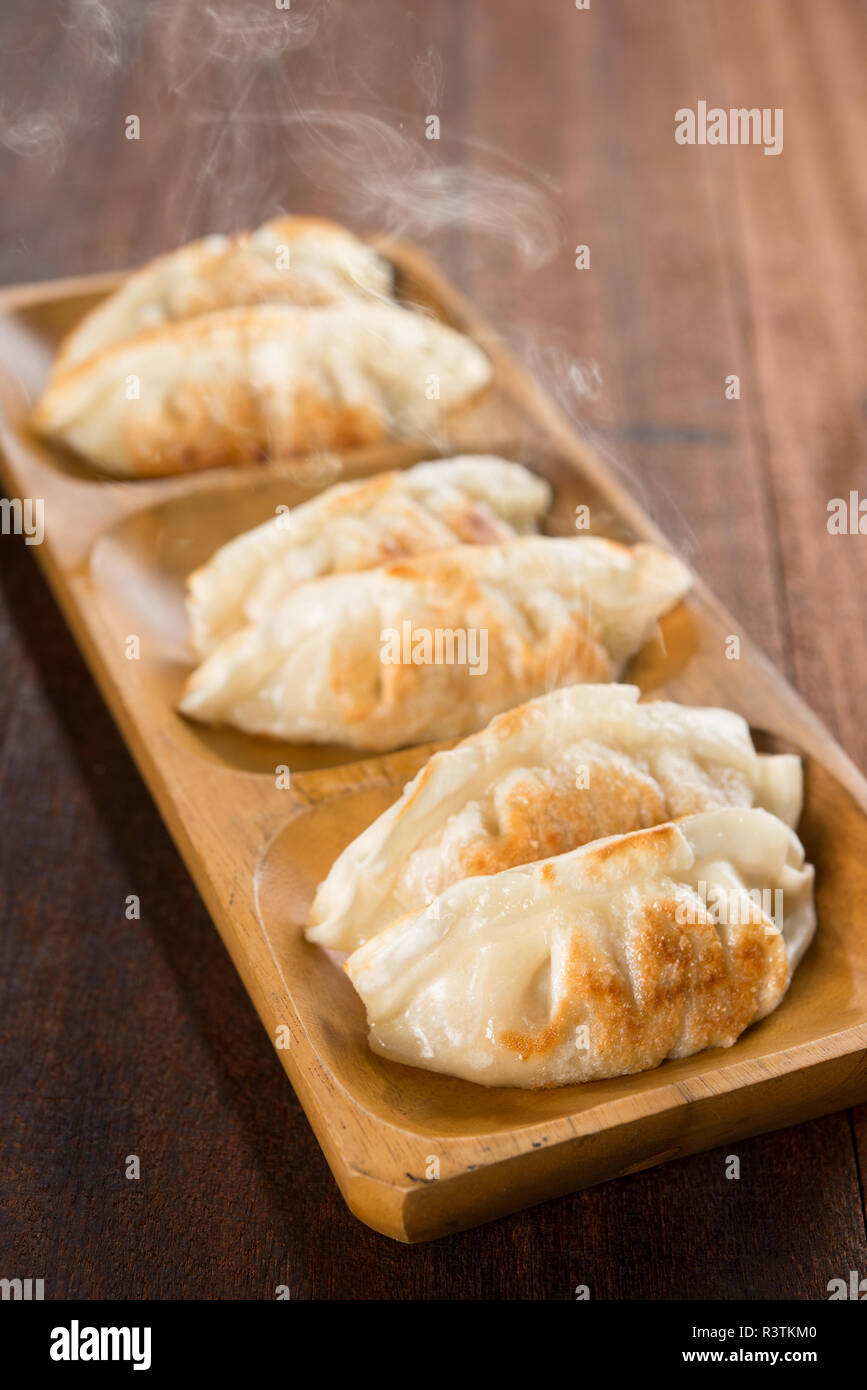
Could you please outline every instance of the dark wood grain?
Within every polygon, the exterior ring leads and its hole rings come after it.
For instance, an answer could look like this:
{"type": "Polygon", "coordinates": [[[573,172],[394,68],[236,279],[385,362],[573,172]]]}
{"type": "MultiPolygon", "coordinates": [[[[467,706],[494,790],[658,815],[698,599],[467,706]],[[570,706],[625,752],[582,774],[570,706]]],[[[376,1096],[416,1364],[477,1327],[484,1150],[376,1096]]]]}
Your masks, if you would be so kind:
{"type": "MultiPolygon", "coordinates": [[[[798,687],[861,766],[867,766],[862,692],[867,666],[863,613],[867,542],[826,533],[826,501],[867,485],[864,378],[865,12],[858,2],[610,0],[587,11],[498,0],[430,4],[293,2],[291,23],[262,4],[143,6],[116,2],[107,8],[7,3],[0,20],[0,281],[20,281],[132,263],[199,232],[255,222],[282,205],[418,236],[579,418],[675,542],[798,687]],[[785,150],[682,148],[673,142],[674,110],[698,100],[785,108],[785,150]],[[591,245],[591,270],[574,270],[576,243],[591,245]],[[741,401],[725,400],[724,377],[741,376],[741,401]],[[140,115],[141,141],[124,140],[126,115],[140,115]],[[427,115],[441,116],[441,141],[423,139],[427,115]]],[[[0,1001],[0,1276],[44,1277],[50,1297],[272,1297],[279,1283],[301,1298],[569,1298],[581,1282],[598,1298],[823,1297],[829,1278],[867,1267],[862,1172],[867,1159],[867,1114],[842,1115],[738,1145],[742,1177],[727,1181],[723,1150],[682,1160],[425,1247],[402,1248],[366,1230],[350,1216],[223,948],[21,541],[3,535],[0,598],[0,866],[3,884],[0,1001]],[[125,920],[126,894],[141,897],[141,921],[125,920]],[[126,1155],[141,1156],[141,1180],[124,1178],[126,1155]]]]}

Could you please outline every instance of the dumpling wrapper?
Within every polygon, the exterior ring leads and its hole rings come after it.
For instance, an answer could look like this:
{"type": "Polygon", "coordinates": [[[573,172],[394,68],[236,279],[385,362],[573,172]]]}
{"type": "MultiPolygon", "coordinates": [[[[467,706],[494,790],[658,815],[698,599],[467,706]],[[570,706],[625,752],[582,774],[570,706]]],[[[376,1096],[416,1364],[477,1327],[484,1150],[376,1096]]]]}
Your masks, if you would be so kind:
{"type": "Polygon", "coordinates": [[[494,457],[468,456],[432,462],[330,487],[316,497],[234,538],[188,578],[187,606],[193,651],[201,657],[245,624],[261,620],[300,583],[332,573],[362,570],[423,552],[463,543],[492,544],[536,529],[551,500],[550,486],[521,465],[494,457]]]}
{"type": "Polygon", "coordinates": [[[423,911],[398,920],[351,955],[344,967],[366,1006],[373,1050],[391,1059],[492,1086],[549,1087],[639,1072],[707,1048],[731,1046],[745,1029],[777,1008],[814,933],[813,871],[794,832],[766,811],[725,809],[586,845],[559,857],[456,883],[423,911]]]}
{"type": "Polygon", "coordinates": [[[613,685],[571,685],[499,715],[488,727],[453,748],[436,753],[392,805],[343,851],[316,892],[307,938],[335,951],[350,952],[398,917],[423,907],[455,882],[567,852],[594,839],[634,831],[697,812],[727,807],[762,807],[795,828],[801,813],[803,790],[801,760],[795,755],[762,755],[755,752],[748,724],[734,712],[719,708],[695,708],[661,700],[640,704],[637,686],[613,685]]]}
{"type": "Polygon", "coordinates": [[[483,726],[495,714],[548,689],[577,682],[612,680],[650,637],[658,620],[690,587],[689,571],[677,558],[648,543],[628,547],[599,538],[558,539],[534,536],[517,538],[498,546],[459,546],[360,573],[330,576],[302,585],[260,623],[246,627],[215,649],[189,678],[178,708],[193,718],[294,742],[334,743],[374,750],[390,750],[406,744],[457,737],[483,726]]]}
{"type": "Polygon", "coordinates": [[[152,329],[84,361],[49,384],[33,415],[37,430],[75,450],[99,470],[120,477],[160,476],[214,467],[247,465],[312,451],[369,445],[389,437],[433,437],[450,411],[463,404],[489,383],[490,361],[472,340],[429,316],[388,304],[355,300],[316,310],[268,304],[228,309],[152,329]]]}
{"type": "Polygon", "coordinates": [[[231,236],[211,235],[160,256],[126,277],[116,290],[87,314],[62,342],[55,364],[55,376],[148,328],[231,307],[264,302],[319,306],[356,296],[391,298],[393,291],[393,272],[389,262],[343,227],[321,218],[283,216],[269,220],[256,230],[231,236]]]}

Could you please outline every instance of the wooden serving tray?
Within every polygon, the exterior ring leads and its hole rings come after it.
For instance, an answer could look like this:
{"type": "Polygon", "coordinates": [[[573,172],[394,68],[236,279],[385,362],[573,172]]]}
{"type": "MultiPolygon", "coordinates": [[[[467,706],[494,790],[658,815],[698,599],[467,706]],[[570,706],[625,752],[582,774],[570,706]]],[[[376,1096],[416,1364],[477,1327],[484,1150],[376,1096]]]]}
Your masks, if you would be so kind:
{"type": "MultiPolygon", "coordinates": [[[[818,935],[781,1007],[736,1043],[635,1076],[548,1091],[491,1089],[382,1060],[367,1049],[364,1010],[345,975],[301,934],[314,890],[341,848],[391,802],[431,750],[418,748],[370,758],[336,748],[295,747],[191,725],[175,713],[174,703],[191,664],[185,649],[183,577],[227,538],[334,481],[428,458],[438,449],[392,445],[343,455],[138,483],[109,482],[29,434],[26,421],[61,335],[120,277],[112,275],[0,291],[0,447],[9,497],[45,499],[45,541],[35,549],[75,637],[223,937],[352,1211],[376,1230],[403,1241],[422,1241],[681,1155],[814,1117],[867,1099],[867,783],[801,700],[741,633],[741,659],[726,660],[725,641],[739,627],[698,580],[687,602],[670,615],[627,675],[645,689],[689,703],[729,705],[748,719],[763,746],[795,748],[805,759],[806,801],[800,832],[817,873],[818,935]],[[126,638],[140,637],[140,659],[126,657],[126,638]],[[276,769],[291,768],[291,788],[278,789],[276,769]]],[[[397,268],[400,292],[476,337],[495,363],[494,385],[453,422],[439,452],[499,452],[526,463],[553,482],[556,499],[549,530],[573,535],[576,504],[590,504],[593,532],[665,543],[648,518],[584,445],[563,415],[421,253],[403,242],[377,242],[397,268]]]]}

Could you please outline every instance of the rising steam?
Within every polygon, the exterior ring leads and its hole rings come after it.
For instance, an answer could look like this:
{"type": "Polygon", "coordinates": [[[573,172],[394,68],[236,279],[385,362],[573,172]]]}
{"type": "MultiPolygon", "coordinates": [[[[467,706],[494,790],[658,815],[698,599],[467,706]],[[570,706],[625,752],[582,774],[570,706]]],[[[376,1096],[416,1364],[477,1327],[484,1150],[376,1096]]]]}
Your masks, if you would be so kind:
{"type": "MultiPolygon", "coordinates": [[[[160,198],[162,216],[174,240],[253,225],[278,212],[312,211],[337,217],[359,232],[380,231],[421,240],[454,228],[477,263],[496,242],[496,265],[512,287],[511,304],[533,298],[520,278],[561,255],[568,266],[567,237],[554,188],[537,169],[527,169],[501,150],[467,134],[463,120],[450,117],[450,71],[411,10],[399,35],[370,22],[370,9],[346,0],[291,0],[291,8],[278,8],[274,0],[151,0],[65,0],[60,27],[64,49],[63,79],[49,87],[38,110],[23,110],[6,83],[0,110],[0,155],[32,161],[56,184],[55,202],[63,205],[63,180],[75,178],[78,144],[92,161],[89,135],[114,120],[122,140],[120,92],[143,104],[141,141],[148,140],[148,110],[156,105],[177,136],[167,151],[176,164],[160,198]],[[400,107],[371,77],[380,68],[383,45],[390,46],[405,78],[400,107]],[[425,138],[429,114],[441,115],[440,139],[425,138]],[[293,186],[308,188],[288,197],[288,165],[294,166],[293,186]],[[142,92],[140,73],[148,74],[155,88],[142,92]],[[350,54],[351,65],[336,56],[350,54]]],[[[496,326],[553,389],[563,407],[577,420],[601,391],[598,367],[577,354],[573,335],[537,322],[505,322],[501,312],[496,326]]],[[[6,49],[6,65],[25,64],[34,54],[6,49]]],[[[158,177],[151,159],[147,177],[158,177]]]]}

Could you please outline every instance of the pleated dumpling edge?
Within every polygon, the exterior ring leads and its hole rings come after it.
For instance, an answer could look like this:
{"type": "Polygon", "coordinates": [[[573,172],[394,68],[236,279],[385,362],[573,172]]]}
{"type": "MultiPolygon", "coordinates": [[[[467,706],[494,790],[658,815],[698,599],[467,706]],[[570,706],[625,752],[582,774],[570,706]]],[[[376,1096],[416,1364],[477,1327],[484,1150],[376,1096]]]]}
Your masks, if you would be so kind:
{"type": "Polygon", "coordinates": [[[647,542],[628,547],[596,537],[566,539],[521,535],[498,545],[459,545],[354,574],[333,574],[300,586],[260,622],[249,625],[220,644],[191,675],[182,695],[179,710],[196,719],[295,742],[331,743],[384,752],[408,744],[459,737],[483,726],[495,715],[545,691],[577,682],[611,680],[652,635],[658,622],[690,588],[690,571],[675,557],[647,542]]]}
{"type": "Polygon", "coordinates": [[[314,898],[307,938],[336,951],[351,951],[398,916],[420,908],[455,881],[567,851],[602,836],[636,830],[686,814],[730,806],[767,809],[794,828],[800,816],[803,792],[802,766],[798,756],[757,754],[746,721],[730,710],[653,700],[640,703],[635,685],[573,685],[542,696],[495,718],[487,727],[453,747],[435,754],[403,791],[402,795],[339,855],[314,898]]]}
{"type": "Polygon", "coordinates": [[[731,1046],[745,1029],[777,1008],[814,934],[813,870],[794,831],[766,811],[726,809],[591,843],[559,857],[455,883],[425,909],[398,920],[349,956],[344,968],[367,1009],[371,1048],[389,1059],[487,1085],[538,1088],[582,1083],[652,1069],[668,1058],[683,1058],[708,1048],[731,1046]]]}

